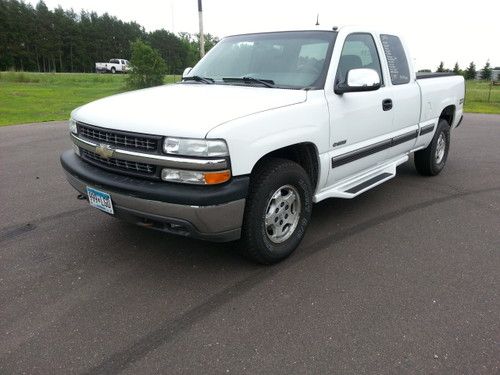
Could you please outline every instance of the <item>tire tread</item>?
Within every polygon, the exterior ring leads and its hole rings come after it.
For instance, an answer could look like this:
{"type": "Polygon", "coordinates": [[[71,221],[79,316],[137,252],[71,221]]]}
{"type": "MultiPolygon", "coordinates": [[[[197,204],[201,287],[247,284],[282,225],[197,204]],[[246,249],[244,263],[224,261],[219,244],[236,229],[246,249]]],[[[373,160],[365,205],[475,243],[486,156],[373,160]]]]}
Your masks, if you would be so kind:
{"type": "MultiPolygon", "coordinates": [[[[434,162],[434,158],[435,146],[440,133],[443,131],[447,132],[448,143],[449,142],[450,132],[450,127],[447,121],[442,118],[438,123],[437,129],[431,142],[427,148],[414,152],[414,161],[415,167],[417,171],[420,175],[427,176],[434,176],[440,173],[443,168],[437,170],[434,162]]],[[[449,143],[448,146],[449,149],[449,143]]]]}
{"type": "Polygon", "coordinates": [[[261,163],[252,174],[251,179],[243,223],[242,232],[242,248],[244,256],[259,263],[269,265],[284,259],[281,257],[272,258],[263,254],[256,245],[257,240],[255,237],[259,231],[252,227],[258,224],[251,215],[259,209],[258,205],[261,204],[259,195],[263,192],[258,187],[268,185],[275,181],[283,171],[296,170],[303,175],[304,179],[310,180],[304,169],[298,164],[288,159],[274,158],[268,158],[261,163]]]}

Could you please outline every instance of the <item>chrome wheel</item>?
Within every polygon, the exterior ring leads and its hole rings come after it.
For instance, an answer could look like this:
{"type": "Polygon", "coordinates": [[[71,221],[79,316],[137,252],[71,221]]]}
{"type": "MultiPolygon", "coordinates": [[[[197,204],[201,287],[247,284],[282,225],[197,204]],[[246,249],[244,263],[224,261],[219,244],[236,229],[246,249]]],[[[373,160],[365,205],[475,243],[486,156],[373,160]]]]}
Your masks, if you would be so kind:
{"type": "Polygon", "coordinates": [[[294,233],[299,221],[301,210],[301,202],[299,193],[292,185],[285,185],[281,187],[273,194],[268,203],[265,218],[265,228],[267,236],[273,243],[281,243],[287,240],[294,233]]]}
{"type": "Polygon", "coordinates": [[[435,160],[436,164],[440,164],[442,161],[444,157],[446,149],[446,140],[445,135],[442,131],[437,141],[435,155],[435,160]]]}

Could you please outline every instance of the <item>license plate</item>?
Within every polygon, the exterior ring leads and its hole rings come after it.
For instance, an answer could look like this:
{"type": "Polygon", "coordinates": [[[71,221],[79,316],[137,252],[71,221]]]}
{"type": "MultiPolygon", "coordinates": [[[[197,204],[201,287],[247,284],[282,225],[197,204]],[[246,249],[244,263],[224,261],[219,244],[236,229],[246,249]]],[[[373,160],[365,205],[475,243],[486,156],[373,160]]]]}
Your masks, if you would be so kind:
{"type": "Polygon", "coordinates": [[[90,187],[86,187],[89,202],[91,206],[110,214],[114,214],[112,202],[110,194],[90,187]]]}

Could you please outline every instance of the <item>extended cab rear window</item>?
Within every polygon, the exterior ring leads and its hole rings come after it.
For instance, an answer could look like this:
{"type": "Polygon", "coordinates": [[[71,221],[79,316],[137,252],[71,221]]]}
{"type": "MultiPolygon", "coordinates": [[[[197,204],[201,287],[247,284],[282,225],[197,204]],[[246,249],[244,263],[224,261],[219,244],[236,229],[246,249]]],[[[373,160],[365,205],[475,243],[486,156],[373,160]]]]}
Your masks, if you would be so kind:
{"type": "Polygon", "coordinates": [[[392,84],[395,85],[405,84],[410,82],[410,77],[409,66],[403,46],[399,38],[393,35],[381,34],[380,37],[381,41],[387,61],[392,84]]]}

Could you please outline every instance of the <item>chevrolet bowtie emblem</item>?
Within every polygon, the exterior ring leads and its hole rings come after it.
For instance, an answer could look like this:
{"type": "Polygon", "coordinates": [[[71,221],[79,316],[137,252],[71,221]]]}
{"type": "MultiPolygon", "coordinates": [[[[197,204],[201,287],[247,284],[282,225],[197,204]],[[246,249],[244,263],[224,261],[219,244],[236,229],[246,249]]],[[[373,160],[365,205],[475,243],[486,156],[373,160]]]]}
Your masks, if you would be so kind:
{"type": "Polygon", "coordinates": [[[106,159],[108,159],[112,157],[114,153],[114,149],[110,146],[106,144],[98,144],[100,145],[96,146],[95,152],[100,156],[106,159]]]}

